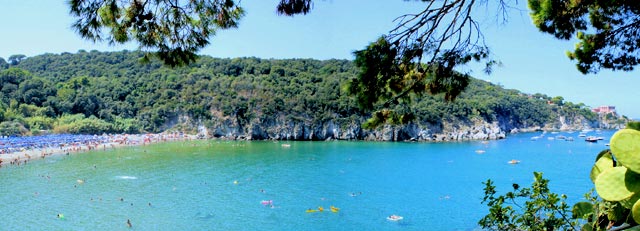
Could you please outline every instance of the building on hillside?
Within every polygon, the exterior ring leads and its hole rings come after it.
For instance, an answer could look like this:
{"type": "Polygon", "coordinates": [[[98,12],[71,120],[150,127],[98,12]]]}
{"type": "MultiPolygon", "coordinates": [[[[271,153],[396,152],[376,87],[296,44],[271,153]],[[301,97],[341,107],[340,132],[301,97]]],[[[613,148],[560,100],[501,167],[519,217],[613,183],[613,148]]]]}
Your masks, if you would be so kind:
{"type": "Polygon", "coordinates": [[[615,113],[616,111],[615,106],[599,106],[601,107],[593,108],[592,111],[599,114],[604,114],[615,113]]]}

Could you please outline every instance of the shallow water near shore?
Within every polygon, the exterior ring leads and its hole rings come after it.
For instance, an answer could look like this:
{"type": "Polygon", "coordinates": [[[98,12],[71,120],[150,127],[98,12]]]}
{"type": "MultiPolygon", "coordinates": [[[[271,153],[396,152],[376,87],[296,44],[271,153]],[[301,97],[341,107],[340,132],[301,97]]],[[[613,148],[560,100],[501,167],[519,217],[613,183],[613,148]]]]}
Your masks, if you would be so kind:
{"type": "Polygon", "coordinates": [[[596,154],[605,147],[613,131],[602,131],[603,140],[596,143],[586,143],[575,133],[547,134],[536,142],[530,139],[542,133],[516,134],[504,140],[484,142],[430,143],[339,142],[230,142],[211,140],[166,143],[50,157],[19,166],[3,166],[0,170],[0,183],[4,189],[0,191],[0,214],[4,215],[2,230],[304,230],[478,230],[477,221],[489,211],[481,202],[483,194],[483,182],[490,178],[497,184],[499,193],[509,190],[512,182],[528,187],[532,181],[534,171],[541,171],[550,181],[551,191],[567,194],[571,203],[579,201],[592,187],[588,174],[596,154]],[[556,135],[573,136],[576,141],[548,140],[556,135]],[[387,221],[386,217],[393,214],[404,216],[400,222],[387,221]],[[319,206],[325,208],[324,212],[306,213],[307,208],[317,210],[319,206]],[[329,206],[341,208],[336,214],[330,211],[329,206]],[[521,160],[519,164],[507,164],[512,159],[521,160]],[[126,227],[128,218],[133,227],[126,227]]]}

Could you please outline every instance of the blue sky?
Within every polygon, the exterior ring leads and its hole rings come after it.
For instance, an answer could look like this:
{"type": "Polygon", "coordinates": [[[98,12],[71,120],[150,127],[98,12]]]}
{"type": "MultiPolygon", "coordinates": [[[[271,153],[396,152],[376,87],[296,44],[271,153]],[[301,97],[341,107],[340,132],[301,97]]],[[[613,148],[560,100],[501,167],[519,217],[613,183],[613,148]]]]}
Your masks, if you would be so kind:
{"type": "MultiPolygon", "coordinates": [[[[219,31],[208,47],[199,53],[216,57],[303,58],[330,59],[353,59],[352,51],[361,49],[394,26],[393,20],[402,14],[418,12],[424,5],[418,1],[386,0],[382,1],[362,0],[316,0],[313,11],[306,16],[286,17],[275,15],[275,7],[279,0],[245,0],[240,2],[247,12],[238,29],[219,31]]],[[[472,66],[463,68],[462,71],[471,71],[475,77],[528,93],[542,93],[552,96],[563,96],[567,101],[581,102],[594,107],[602,105],[615,105],[620,113],[635,118],[640,118],[640,108],[636,103],[640,96],[640,78],[638,71],[628,72],[601,71],[598,75],[582,75],[575,69],[575,65],[566,57],[565,52],[574,48],[574,41],[559,41],[549,35],[538,32],[529,19],[526,1],[518,1],[520,11],[514,10],[510,12],[509,22],[503,26],[496,22],[491,7],[487,7],[485,12],[478,12],[487,44],[491,47],[493,53],[503,64],[490,75],[486,75],[472,66]]],[[[47,53],[76,52],[80,49],[106,51],[129,49],[133,50],[138,47],[134,44],[111,46],[82,40],[70,27],[73,20],[69,15],[65,0],[22,0],[4,4],[0,9],[0,19],[3,23],[0,39],[0,56],[6,59],[13,54],[23,54],[31,56],[47,53]]]]}

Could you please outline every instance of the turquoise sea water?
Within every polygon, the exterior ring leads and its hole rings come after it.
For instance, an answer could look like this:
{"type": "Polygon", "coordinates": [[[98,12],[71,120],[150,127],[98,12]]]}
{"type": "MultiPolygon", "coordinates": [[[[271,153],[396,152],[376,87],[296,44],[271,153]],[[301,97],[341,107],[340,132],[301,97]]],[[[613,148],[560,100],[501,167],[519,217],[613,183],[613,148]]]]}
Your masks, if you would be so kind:
{"type": "Polygon", "coordinates": [[[483,142],[437,143],[332,142],[234,142],[210,141],[178,142],[91,152],[75,155],[50,157],[19,166],[3,166],[0,170],[0,214],[4,216],[0,229],[5,230],[470,230],[478,229],[477,222],[488,210],[480,203],[483,193],[483,182],[490,178],[495,181],[499,192],[509,190],[512,183],[529,186],[532,181],[534,171],[542,171],[549,180],[552,191],[566,193],[570,202],[577,202],[592,188],[589,171],[597,153],[605,148],[612,131],[599,134],[606,139],[596,143],[586,143],[575,133],[547,134],[536,142],[529,139],[542,133],[534,133],[513,135],[504,140],[483,142]],[[572,136],[577,139],[573,142],[546,139],[558,135],[572,136]],[[391,213],[405,217],[401,222],[391,222],[386,219],[391,213]],[[306,209],[316,209],[324,206],[325,212],[306,213],[306,209]],[[513,165],[506,163],[512,159],[520,160],[521,164],[513,165]],[[330,205],[341,209],[338,213],[329,212],[330,205]],[[271,200],[274,207],[262,205],[263,200],[271,200]],[[131,229],[126,226],[127,219],[132,223],[131,229]],[[56,218],[58,214],[64,215],[63,219],[56,218]],[[486,151],[480,155],[476,150],[486,151]]]}

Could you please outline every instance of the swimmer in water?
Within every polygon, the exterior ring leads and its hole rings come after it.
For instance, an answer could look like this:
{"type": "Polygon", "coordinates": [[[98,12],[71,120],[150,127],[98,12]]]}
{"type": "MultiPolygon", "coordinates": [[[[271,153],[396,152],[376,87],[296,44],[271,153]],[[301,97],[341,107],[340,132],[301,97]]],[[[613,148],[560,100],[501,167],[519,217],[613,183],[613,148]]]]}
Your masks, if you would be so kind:
{"type": "Polygon", "coordinates": [[[130,223],[130,218],[129,220],[128,218],[126,223],[129,228],[133,227],[132,226],[131,221],[130,223]]]}

